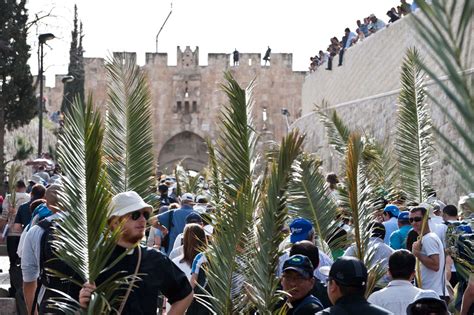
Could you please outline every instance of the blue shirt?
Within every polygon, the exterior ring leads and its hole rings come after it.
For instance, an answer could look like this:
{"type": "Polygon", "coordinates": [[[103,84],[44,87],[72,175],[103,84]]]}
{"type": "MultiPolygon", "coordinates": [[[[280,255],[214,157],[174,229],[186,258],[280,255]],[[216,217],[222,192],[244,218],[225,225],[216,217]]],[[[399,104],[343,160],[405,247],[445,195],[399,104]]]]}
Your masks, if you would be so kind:
{"type": "Polygon", "coordinates": [[[413,228],[409,224],[407,225],[401,226],[400,228],[392,233],[390,237],[390,247],[394,249],[395,250],[402,249],[406,249],[406,242],[409,231],[413,228]]]}
{"type": "Polygon", "coordinates": [[[158,215],[158,219],[161,225],[165,226],[169,232],[169,244],[168,248],[167,255],[172,251],[175,240],[178,235],[183,232],[186,223],[185,222],[186,217],[193,211],[192,205],[184,204],[180,209],[168,211],[158,215]],[[169,225],[170,213],[172,211],[174,211],[172,222],[172,228],[170,229],[169,225]]]}

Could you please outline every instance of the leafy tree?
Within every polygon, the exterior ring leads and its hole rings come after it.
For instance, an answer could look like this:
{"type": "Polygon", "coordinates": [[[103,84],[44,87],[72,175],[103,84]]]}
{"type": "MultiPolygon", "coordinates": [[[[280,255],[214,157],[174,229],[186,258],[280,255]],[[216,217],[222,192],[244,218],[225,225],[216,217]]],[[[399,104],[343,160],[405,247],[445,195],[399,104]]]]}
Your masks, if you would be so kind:
{"type": "Polygon", "coordinates": [[[84,98],[84,74],[83,51],[82,40],[84,36],[83,31],[82,22],[78,22],[77,4],[74,7],[74,27],[71,33],[72,39],[70,49],[70,60],[68,68],[68,74],[74,77],[74,80],[70,82],[65,82],[64,86],[63,99],[61,107],[61,112],[66,112],[71,105],[74,99],[78,96],[82,101],[84,98]]]}
{"type": "MultiPolygon", "coordinates": [[[[6,129],[11,130],[27,123],[34,117],[37,111],[32,77],[29,66],[27,62],[30,56],[30,47],[27,43],[28,19],[27,9],[25,8],[26,0],[17,1],[15,0],[6,0],[1,2],[0,7],[0,23],[1,27],[0,36],[0,183],[3,183],[5,166],[4,157],[5,134],[6,129]]],[[[3,190],[3,185],[0,185],[0,190],[3,190]]]]}

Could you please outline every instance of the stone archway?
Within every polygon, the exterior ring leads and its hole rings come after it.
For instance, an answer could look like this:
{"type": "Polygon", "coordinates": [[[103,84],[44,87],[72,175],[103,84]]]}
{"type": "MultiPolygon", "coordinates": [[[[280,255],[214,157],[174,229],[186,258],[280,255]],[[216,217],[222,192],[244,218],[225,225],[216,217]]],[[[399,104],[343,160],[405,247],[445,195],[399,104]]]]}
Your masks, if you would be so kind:
{"type": "Polygon", "coordinates": [[[184,131],[167,140],[160,151],[158,161],[159,170],[170,173],[179,161],[185,169],[189,170],[200,171],[208,164],[208,159],[207,146],[204,139],[195,133],[188,131],[184,131]]]}

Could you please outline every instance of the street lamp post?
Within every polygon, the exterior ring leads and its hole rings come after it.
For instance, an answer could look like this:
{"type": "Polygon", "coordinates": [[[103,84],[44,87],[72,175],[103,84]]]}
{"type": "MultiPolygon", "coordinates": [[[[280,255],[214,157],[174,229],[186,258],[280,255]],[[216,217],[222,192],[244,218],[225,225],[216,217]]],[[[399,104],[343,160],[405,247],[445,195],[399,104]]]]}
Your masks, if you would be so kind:
{"type": "Polygon", "coordinates": [[[158,53],[158,38],[162,30],[169,18],[172,13],[172,2],[171,4],[171,8],[169,13],[161,27],[158,32],[156,36],[156,40],[155,38],[156,44],[156,53],[158,53]]]}
{"type": "Polygon", "coordinates": [[[46,33],[44,34],[40,34],[38,38],[39,40],[39,71],[40,89],[39,112],[39,120],[38,143],[38,157],[41,157],[42,153],[43,133],[43,111],[44,107],[43,92],[43,76],[44,72],[43,65],[43,47],[46,42],[47,41],[56,37],[51,33],[46,33]]]}

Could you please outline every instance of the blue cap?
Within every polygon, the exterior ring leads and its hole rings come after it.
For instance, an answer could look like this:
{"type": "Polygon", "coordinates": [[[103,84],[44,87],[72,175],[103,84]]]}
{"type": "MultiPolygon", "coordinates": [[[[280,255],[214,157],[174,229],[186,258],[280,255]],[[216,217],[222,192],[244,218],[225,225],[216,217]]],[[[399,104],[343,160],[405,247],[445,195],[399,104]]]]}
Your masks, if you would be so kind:
{"type": "Polygon", "coordinates": [[[456,230],[459,233],[465,233],[469,234],[473,233],[473,232],[470,226],[468,225],[461,225],[457,227],[456,230]]]}
{"type": "Polygon", "coordinates": [[[400,214],[398,216],[398,220],[401,221],[407,221],[408,223],[409,219],[409,211],[402,211],[404,212],[400,212],[400,214]]]}
{"type": "Polygon", "coordinates": [[[199,224],[203,223],[203,222],[202,218],[198,212],[192,211],[191,213],[186,216],[185,221],[186,224],[195,223],[199,223],[199,224]]]}
{"type": "Polygon", "coordinates": [[[294,243],[305,240],[308,240],[308,236],[309,234],[313,229],[312,223],[306,219],[302,218],[296,218],[289,225],[291,233],[290,240],[291,243],[294,243]]]}
{"type": "Polygon", "coordinates": [[[397,217],[398,218],[400,211],[398,207],[392,204],[388,204],[384,209],[384,213],[385,212],[391,213],[393,217],[397,217]]]}

